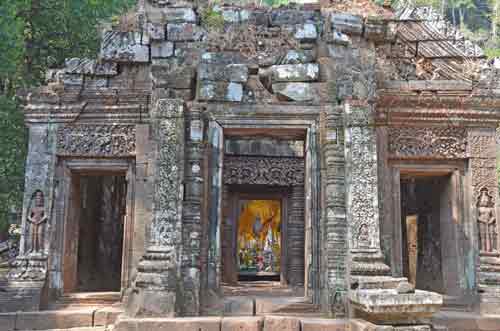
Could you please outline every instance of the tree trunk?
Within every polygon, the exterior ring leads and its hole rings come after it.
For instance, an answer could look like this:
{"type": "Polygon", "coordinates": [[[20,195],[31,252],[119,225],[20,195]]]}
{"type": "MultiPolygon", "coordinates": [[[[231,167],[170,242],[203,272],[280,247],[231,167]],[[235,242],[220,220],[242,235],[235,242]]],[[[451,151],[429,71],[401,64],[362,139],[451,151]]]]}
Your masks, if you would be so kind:
{"type": "Polygon", "coordinates": [[[494,0],[493,16],[491,24],[492,25],[491,32],[491,33],[494,39],[495,38],[497,37],[497,25],[499,21],[499,4],[500,0],[494,0]]]}
{"type": "Polygon", "coordinates": [[[452,22],[455,27],[456,25],[456,17],[455,8],[453,8],[452,11],[452,22]]]}

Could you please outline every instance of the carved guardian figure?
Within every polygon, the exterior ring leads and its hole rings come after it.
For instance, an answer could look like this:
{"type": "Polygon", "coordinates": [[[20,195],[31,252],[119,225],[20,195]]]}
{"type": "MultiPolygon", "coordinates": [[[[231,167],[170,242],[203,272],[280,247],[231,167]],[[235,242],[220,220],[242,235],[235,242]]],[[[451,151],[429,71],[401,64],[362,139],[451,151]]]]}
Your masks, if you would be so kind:
{"type": "Polygon", "coordinates": [[[42,191],[38,190],[33,194],[30,205],[31,206],[27,217],[27,221],[29,225],[30,240],[29,245],[27,251],[31,253],[36,253],[43,252],[43,242],[44,226],[47,220],[47,216],[45,212],[44,201],[44,196],[42,191]]]}
{"type": "Polygon", "coordinates": [[[477,204],[478,215],[477,219],[478,223],[480,251],[485,252],[495,252],[498,250],[497,245],[497,225],[493,203],[492,198],[486,188],[481,189],[477,204]]]}

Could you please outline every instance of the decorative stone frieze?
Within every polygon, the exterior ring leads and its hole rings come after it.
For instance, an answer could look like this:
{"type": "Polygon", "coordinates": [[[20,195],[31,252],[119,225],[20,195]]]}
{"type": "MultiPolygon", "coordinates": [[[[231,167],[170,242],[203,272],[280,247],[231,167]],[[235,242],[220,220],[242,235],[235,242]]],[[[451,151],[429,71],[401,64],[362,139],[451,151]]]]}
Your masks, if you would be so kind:
{"type": "Polygon", "coordinates": [[[57,132],[57,154],[63,156],[88,156],[111,157],[126,157],[135,155],[136,130],[134,125],[67,125],[59,128],[57,132]]]}
{"type": "Polygon", "coordinates": [[[268,185],[287,186],[304,185],[304,159],[300,158],[274,157],[229,156],[225,156],[225,160],[223,176],[225,184],[253,184],[268,185]]]}
{"type": "Polygon", "coordinates": [[[388,127],[389,135],[389,152],[391,157],[402,158],[436,158],[457,159],[467,157],[467,130],[462,127],[437,127],[433,128],[425,127],[388,127]]]}

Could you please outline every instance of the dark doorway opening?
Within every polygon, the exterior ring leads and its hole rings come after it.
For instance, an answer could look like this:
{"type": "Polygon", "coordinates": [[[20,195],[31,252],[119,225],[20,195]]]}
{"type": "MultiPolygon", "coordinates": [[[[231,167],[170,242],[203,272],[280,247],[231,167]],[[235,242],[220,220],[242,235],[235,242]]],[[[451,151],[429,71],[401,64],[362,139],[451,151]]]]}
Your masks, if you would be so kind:
{"type": "Polygon", "coordinates": [[[446,293],[442,269],[446,267],[446,261],[443,261],[443,240],[443,226],[448,227],[452,224],[451,205],[449,187],[450,176],[430,176],[426,177],[415,176],[401,179],[401,210],[403,258],[403,274],[418,289],[446,293]]]}
{"type": "Polygon", "coordinates": [[[126,212],[127,184],[125,175],[112,175],[79,175],[73,186],[76,209],[74,213],[76,222],[71,222],[79,236],[73,240],[77,240],[76,257],[76,274],[74,278],[76,282],[72,291],[88,292],[121,291],[121,282],[123,247],[124,223],[126,212]]]}

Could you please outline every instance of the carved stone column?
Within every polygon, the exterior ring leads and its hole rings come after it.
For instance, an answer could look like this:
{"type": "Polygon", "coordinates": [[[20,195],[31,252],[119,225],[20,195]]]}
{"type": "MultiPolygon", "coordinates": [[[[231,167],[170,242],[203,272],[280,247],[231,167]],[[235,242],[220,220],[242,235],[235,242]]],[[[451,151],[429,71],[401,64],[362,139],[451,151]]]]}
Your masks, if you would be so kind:
{"type": "Polygon", "coordinates": [[[304,186],[291,186],[290,203],[290,214],[287,226],[287,234],[286,238],[287,242],[287,255],[288,259],[287,268],[287,273],[290,285],[295,286],[304,286],[304,235],[305,231],[304,202],[304,186]]]}
{"type": "Polygon", "coordinates": [[[57,124],[38,124],[29,126],[29,147],[26,165],[25,192],[23,203],[22,234],[20,245],[20,253],[8,275],[9,281],[5,296],[18,299],[10,304],[6,304],[0,311],[17,310],[38,310],[44,299],[41,295],[47,276],[47,261],[50,251],[52,224],[52,206],[54,198],[54,179],[57,124]]]}
{"type": "Polygon", "coordinates": [[[345,108],[345,126],[346,138],[345,143],[347,170],[346,174],[347,182],[347,200],[349,231],[349,245],[351,256],[351,275],[377,276],[390,274],[390,268],[384,263],[380,245],[380,232],[378,198],[378,189],[376,135],[374,126],[372,110],[370,106],[358,107],[352,107],[346,103],[345,108]]]}
{"type": "Polygon", "coordinates": [[[182,309],[182,316],[194,316],[199,315],[200,303],[200,267],[202,227],[201,226],[201,208],[203,193],[203,134],[203,123],[199,109],[191,108],[188,113],[188,131],[189,133],[186,146],[185,183],[186,190],[184,197],[183,209],[182,242],[183,242],[181,267],[183,286],[183,300],[179,305],[182,309]]]}
{"type": "Polygon", "coordinates": [[[480,307],[481,313],[500,313],[500,253],[498,239],[498,224],[495,208],[498,195],[498,188],[496,164],[496,133],[494,128],[473,129],[468,132],[468,149],[472,191],[471,211],[476,228],[479,257],[479,268],[478,283],[481,299],[480,307]]]}
{"type": "Polygon", "coordinates": [[[324,281],[327,285],[328,291],[322,295],[322,300],[334,317],[341,317],[345,315],[345,296],[347,292],[347,266],[346,261],[348,253],[348,228],[345,204],[345,168],[344,145],[344,132],[342,114],[342,107],[336,107],[325,113],[322,143],[323,164],[325,183],[323,188],[324,194],[324,201],[322,229],[325,254],[321,254],[326,268],[324,281]]]}
{"type": "Polygon", "coordinates": [[[175,316],[178,299],[182,294],[182,290],[177,286],[181,276],[180,263],[182,239],[182,213],[184,162],[184,108],[182,100],[172,99],[153,98],[153,104],[151,112],[151,120],[152,136],[156,149],[152,162],[156,180],[154,185],[153,217],[149,244],[147,250],[138,266],[138,270],[131,294],[127,303],[127,315],[135,317],[158,316],[175,316]]]}

